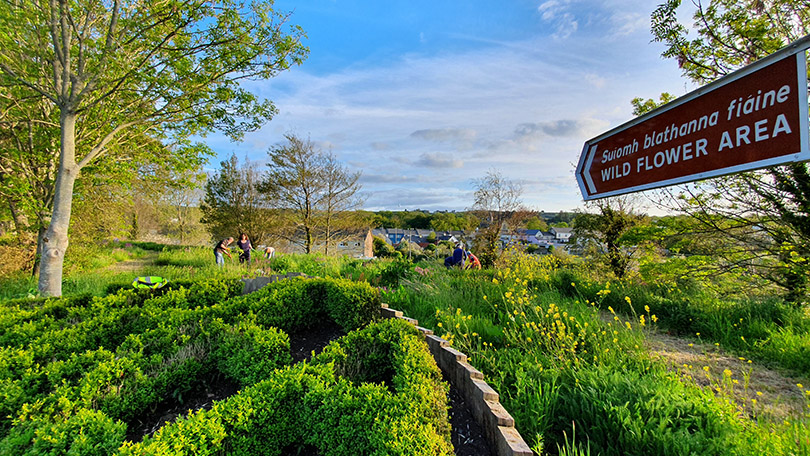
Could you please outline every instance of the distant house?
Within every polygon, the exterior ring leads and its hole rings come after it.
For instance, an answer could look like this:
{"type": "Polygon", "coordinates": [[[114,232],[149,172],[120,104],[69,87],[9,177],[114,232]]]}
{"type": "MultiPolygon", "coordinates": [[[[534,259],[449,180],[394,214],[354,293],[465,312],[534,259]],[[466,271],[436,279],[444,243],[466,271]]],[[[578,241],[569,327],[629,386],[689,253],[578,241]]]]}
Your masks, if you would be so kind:
{"type": "Polygon", "coordinates": [[[567,227],[564,228],[560,227],[553,227],[549,230],[554,236],[555,240],[562,243],[567,243],[572,235],[573,228],[567,227]]]}
{"type": "Polygon", "coordinates": [[[404,240],[417,243],[422,242],[423,238],[430,234],[430,230],[403,229],[395,228],[381,228],[379,229],[375,229],[371,231],[372,235],[385,239],[390,245],[396,245],[404,240]],[[424,233],[420,235],[420,231],[424,233]]]}
{"type": "Polygon", "coordinates": [[[345,238],[337,244],[337,250],[340,254],[355,257],[369,258],[373,257],[373,239],[372,230],[367,230],[364,234],[360,233],[345,238]]]}
{"type": "Polygon", "coordinates": [[[455,244],[459,242],[466,242],[474,238],[474,233],[465,233],[462,231],[438,231],[423,229],[379,228],[371,231],[371,235],[384,239],[391,245],[395,246],[404,240],[417,245],[424,247],[428,244],[427,240],[431,233],[435,233],[436,237],[436,242],[447,241],[451,242],[455,244]]]}

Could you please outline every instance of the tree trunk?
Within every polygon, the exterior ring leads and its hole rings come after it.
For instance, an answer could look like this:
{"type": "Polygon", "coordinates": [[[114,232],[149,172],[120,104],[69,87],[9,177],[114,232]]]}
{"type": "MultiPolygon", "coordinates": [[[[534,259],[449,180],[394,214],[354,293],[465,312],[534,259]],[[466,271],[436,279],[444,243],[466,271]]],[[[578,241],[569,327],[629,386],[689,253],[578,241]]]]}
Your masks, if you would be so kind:
{"type": "Polygon", "coordinates": [[[32,268],[32,277],[35,277],[39,275],[40,271],[41,260],[42,254],[43,245],[46,229],[44,226],[40,226],[37,233],[37,243],[36,252],[32,268]]]}
{"type": "Polygon", "coordinates": [[[329,247],[331,234],[330,223],[328,216],[327,219],[325,229],[324,255],[327,257],[329,256],[329,247]]]}
{"type": "Polygon", "coordinates": [[[52,217],[49,225],[42,240],[42,253],[38,289],[43,296],[62,296],[62,278],[64,258],[68,245],[68,231],[72,207],[72,199],[75,181],[80,170],[75,160],[75,129],[76,113],[63,111],[60,120],[61,134],[60,163],[55,185],[55,192],[52,217]]]}
{"type": "Polygon", "coordinates": [[[307,225],[306,227],[305,225],[305,252],[306,254],[310,254],[311,252],[313,240],[312,232],[311,228],[307,225]]]}
{"type": "Polygon", "coordinates": [[[16,204],[11,198],[7,198],[7,202],[12,216],[16,231],[17,235],[21,240],[26,241],[29,226],[27,217],[20,211],[18,209],[16,204]]]}

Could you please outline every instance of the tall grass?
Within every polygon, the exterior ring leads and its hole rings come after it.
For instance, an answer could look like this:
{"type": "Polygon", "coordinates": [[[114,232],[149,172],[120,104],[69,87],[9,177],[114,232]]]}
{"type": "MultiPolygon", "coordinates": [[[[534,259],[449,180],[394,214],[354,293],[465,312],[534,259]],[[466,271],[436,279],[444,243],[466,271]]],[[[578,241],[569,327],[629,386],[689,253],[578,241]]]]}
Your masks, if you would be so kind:
{"type": "Polygon", "coordinates": [[[554,289],[571,298],[596,302],[603,311],[612,308],[626,316],[636,316],[646,308],[650,309],[649,313],[656,316],[657,324],[671,333],[701,341],[714,343],[735,354],[757,360],[769,366],[787,369],[800,376],[810,376],[810,307],[801,308],[774,298],[762,299],[723,298],[699,287],[681,288],[674,286],[659,286],[634,283],[630,281],[606,281],[593,279],[591,274],[572,268],[564,268],[553,271],[548,282],[532,284],[541,289],[554,289]]]}
{"type": "MultiPolygon", "coordinates": [[[[750,403],[736,402],[721,381],[703,389],[645,351],[644,338],[658,316],[640,294],[625,294],[633,289],[628,283],[621,292],[613,285],[611,291],[563,273],[565,266],[550,257],[538,259],[516,254],[495,275],[470,271],[445,270],[437,266],[422,274],[412,273],[399,288],[384,295],[386,300],[470,355],[471,362],[484,372],[488,381],[500,392],[503,403],[515,417],[518,428],[537,453],[625,455],[744,454],[810,454],[810,404],[803,415],[776,421],[756,412],[750,403]],[[564,276],[569,281],[565,287],[560,283],[564,276]]],[[[768,310],[750,311],[767,321],[768,310]]]]}

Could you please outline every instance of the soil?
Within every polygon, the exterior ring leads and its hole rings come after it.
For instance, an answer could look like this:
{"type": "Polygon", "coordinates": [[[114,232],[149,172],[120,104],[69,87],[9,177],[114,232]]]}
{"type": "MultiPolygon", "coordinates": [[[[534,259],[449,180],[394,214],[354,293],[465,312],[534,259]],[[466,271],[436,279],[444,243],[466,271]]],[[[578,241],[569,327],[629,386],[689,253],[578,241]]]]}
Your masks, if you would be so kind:
{"type": "Polygon", "coordinates": [[[448,395],[450,409],[451,439],[454,449],[455,456],[490,456],[494,454],[490,449],[486,439],[481,428],[475,420],[464,399],[455,389],[451,388],[448,395]]]}
{"type": "Polygon", "coordinates": [[[239,386],[220,375],[212,377],[209,384],[200,384],[197,388],[186,393],[181,402],[176,398],[170,398],[162,402],[133,421],[128,423],[126,439],[135,442],[140,442],[145,437],[152,435],[166,424],[172,423],[179,418],[185,417],[201,409],[210,410],[215,401],[230,397],[238,392],[239,386]]]}
{"type": "MultiPolygon", "coordinates": [[[[216,401],[226,399],[238,392],[238,385],[229,381],[221,375],[216,375],[206,384],[202,384],[185,395],[182,402],[174,398],[164,401],[138,419],[128,423],[127,440],[138,442],[147,436],[151,436],[162,427],[201,409],[210,409],[216,401]]],[[[451,426],[451,440],[457,456],[488,456],[492,455],[482,431],[473,417],[464,400],[452,387],[448,395],[450,409],[449,414],[451,426]]],[[[289,334],[291,354],[295,363],[311,359],[313,352],[318,353],[331,341],[346,334],[338,325],[331,323],[297,333],[289,334]]],[[[304,446],[299,448],[290,448],[285,454],[304,456],[321,456],[314,447],[304,446]]]]}
{"type": "MultiPolygon", "coordinates": [[[[801,416],[806,405],[803,389],[798,388],[797,384],[809,385],[810,381],[768,368],[744,358],[727,353],[715,345],[673,336],[662,332],[651,331],[646,334],[647,345],[653,355],[670,363],[673,370],[677,370],[686,381],[691,381],[704,388],[716,388],[728,369],[731,374],[730,379],[738,381],[730,392],[737,404],[745,404],[745,412],[751,415],[767,415],[777,420],[801,416]]],[[[728,388],[721,388],[725,395],[729,392],[728,388]]]]}
{"type": "Polygon", "coordinates": [[[318,327],[295,333],[289,334],[291,354],[294,362],[295,363],[311,359],[313,351],[320,352],[329,342],[347,334],[335,322],[328,321],[318,327]]]}

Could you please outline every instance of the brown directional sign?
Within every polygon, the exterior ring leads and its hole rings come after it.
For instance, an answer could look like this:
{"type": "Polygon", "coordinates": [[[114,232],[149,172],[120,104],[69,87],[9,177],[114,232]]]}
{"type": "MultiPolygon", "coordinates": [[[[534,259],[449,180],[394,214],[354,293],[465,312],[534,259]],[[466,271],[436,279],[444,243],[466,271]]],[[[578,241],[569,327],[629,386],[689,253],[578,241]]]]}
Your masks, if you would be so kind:
{"type": "Polygon", "coordinates": [[[788,48],[727,76],[660,108],[586,142],[575,173],[585,201],[612,196],[791,162],[810,160],[808,137],[807,71],[805,59],[806,39],[802,46],[788,48]]]}

